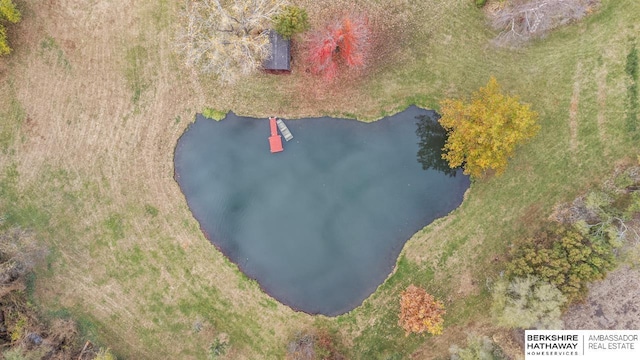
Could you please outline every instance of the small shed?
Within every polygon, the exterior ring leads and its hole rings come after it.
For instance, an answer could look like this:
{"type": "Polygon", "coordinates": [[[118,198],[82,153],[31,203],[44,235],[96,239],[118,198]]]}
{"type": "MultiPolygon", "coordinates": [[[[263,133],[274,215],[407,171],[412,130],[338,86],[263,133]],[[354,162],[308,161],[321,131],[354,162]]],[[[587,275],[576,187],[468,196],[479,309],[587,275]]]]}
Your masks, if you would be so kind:
{"type": "Polygon", "coordinates": [[[290,40],[285,39],[274,30],[267,30],[271,47],[271,56],[263,62],[263,68],[268,71],[281,72],[286,72],[290,71],[290,40]]]}

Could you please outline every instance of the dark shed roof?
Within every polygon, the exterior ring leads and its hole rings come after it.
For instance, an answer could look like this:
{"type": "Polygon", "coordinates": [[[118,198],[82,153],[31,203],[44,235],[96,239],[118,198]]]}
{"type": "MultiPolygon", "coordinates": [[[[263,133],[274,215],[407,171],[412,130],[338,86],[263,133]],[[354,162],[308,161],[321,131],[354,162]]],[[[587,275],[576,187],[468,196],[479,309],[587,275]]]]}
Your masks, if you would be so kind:
{"type": "Polygon", "coordinates": [[[268,33],[271,46],[271,57],[264,61],[263,66],[266,70],[283,70],[290,71],[290,41],[285,39],[273,30],[268,30],[268,33]]]}

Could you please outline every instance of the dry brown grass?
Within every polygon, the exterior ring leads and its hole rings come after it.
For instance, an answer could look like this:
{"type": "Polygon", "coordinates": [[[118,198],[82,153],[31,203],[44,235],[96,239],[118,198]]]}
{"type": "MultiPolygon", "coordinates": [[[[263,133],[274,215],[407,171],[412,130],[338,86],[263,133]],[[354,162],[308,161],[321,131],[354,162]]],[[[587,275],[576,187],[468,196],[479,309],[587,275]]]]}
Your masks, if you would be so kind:
{"type": "MultiPolygon", "coordinates": [[[[15,145],[22,192],[29,191],[53,208],[67,206],[62,193],[77,194],[81,199],[77,208],[52,215],[52,227],[67,228],[74,241],[54,235],[47,239],[57,251],[50,275],[37,283],[37,295],[43,306],[55,309],[71,309],[79,316],[88,316],[90,322],[98,324],[98,337],[120,352],[143,358],[161,353],[167,356],[189,358],[184,354],[201,354],[213,339],[189,333],[194,316],[176,315],[168,320],[148,309],[154,305],[150,295],[160,289],[162,306],[177,308],[181,301],[189,303],[193,294],[207,294],[210,288],[218,289],[220,294],[204,296],[213,302],[222,300],[229,305],[225,312],[252,317],[250,324],[267,324],[272,333],[263,337],[283,340],[290,327],[306,326],[311,318],[280,305],[266,308],[260,304],[270,300],[253,284],[245,285],[241,275],[200,234],[173,176],[173,147],[196,112],[207,106],[249,114],[277,113],[283,116],[316,115],[328,111],[338,114],[356,112],[374,117],[380,112],[374,95],[359,91],[364,73],[349,74],[338,83],[328,84],[305,72],[301,63],[295,64],[289,81],[274,83],[274,77],[257,74],[258,87],[241,85],[222,89],[211,80],[183,70],[171,44],[180,3],[118,1],[90,3],[72,0],[28,1],[23,2],[24,21],[16,28],[15,55],[9,60],[2,60],[2,85],[15,84],[15,97],[25,109],[24,140],[15,145]],[[146,255],[139,266],[158,269],[130,279],[118,262],[137,247],[146,255]],[[123,228],[123,238],[97,245],[105,233],[105,224],[115,213],[123,228]],[[158,218],[145,217],[141,207],[148,204],[158,210],[158,218]],[[263,96],[261,88],[274,85],[280,96],[263,96]],[[51,170],[65,172],[65,179],[49,179],[51,170]],[[179,338],[182,346],[167,346],[179,338]],[[299,89],[316,89],[311,95],[299,89]],[[50,192],[54,187],[62,191],[56,194],[50,192]]],[[[401,24],[410,24],[413,15],[406,1],[379,3],[365,1],[328,7],[316,2],[303,2],[312,19],[322,19],[342,11],[368,12],[379,36],[370,69],[407,60],[398,46],[403,38],[401,24]]],[[[258,349],[242,345],[232,351],[237,358],[251,357],[258,349]]],[[[270,340],[265,353],[272,354],[279,346],[270,340]]]]}
{"type": "MultiPolygon", "coordinates": [[[[207,293],[209,288],[220,289],[220,296],[210,296],[210,301],[228,301],[230,313],[241,312],[254,315],[257,323],[269,323],[275,338],[282,338],[291,321],[305,323],[309,318],[281,306],[266,310],[258,304],[268,299],[254,284],[240,290],[241,275],[199,233],[178,186],[173,179],[173,147],[196,110],[204,107],[204,96],[194,96],[193,84],[177,67],[171,44],[172,28],[168,26],[157,32],[153,12],[158,10],[155,2],[116,1],[92,3],[60,0],[56,1],[28,1],[24,3],[26,15],[18,30],[20,35],[15,56],[7,66],[12,70],[1,79],[16,84],[16,97],[24,107],[27,118],[23,141],[17,145],[17,163],[23,190],[39,182],[47,190],[43,177],[48,169],[61,169],[70,174],[61,188],[64,192],[84,194],[87,186],[92,187],[91,200],[80,205],[70,232],[80,235],[73,240],[53,237],[48,239],[59,252],[52,269],[55,275],[37,283],[38,297],[45,307],[76,309],[104,325],[100,338],[114,348],[136,358],[151,358],[159,353],[174,358],[190,358],[186,354],[200,354],[213,339],[153,324],[148,296],[155,288],[164,290],[161,305],[170,306],[189,300],[190,293],[207,293]],[[157,275],[146,274],[136,278],[113,278],[112,274],[122,270],[117,260],[136,246],[146,254],[141,266],[159,268],[157,275]],[[124,237],[113,243],[92,250],[104,230],[104,222],[114,213],[123,214],[124,237]],[[143,45],[147,55],[133,80],[145,84],[130,84],[128,50],[143,45]],[[145,203],[155,207],[160,215],[152,221],[138,214],[145,203]],[[139,99],[132,102],[136,86],[140,87],[139,99]],[[182,346],[171,346],[178,338],[182,346]],[[54,44],[45,45],[46,39],[52,39],[54,44]],[[152,337],[142,335],[152,329],[152,337]],[[159,254],[155,260],[148,255],[153,253],[159,254]],[[190,269],[188,277],[181,266],[190,269]]],[[[190,330],[192,318],[177,314],[175,319],[164,320],[190,330]]],[[[62,204],[55,194],[38,194],[55,206],[62,204]]],[[[241,348],[236,354],[241,359],[253,351],[241,348]]],[[[172,18],[176,9],[171,6],[162,16],[172,18]]],[[[53,214],[52,223],[57,223],[63,215],[53,214]]]]}
{"type": "Polygon", "coordinates": [[[637,329],[640,325],[640,272],[638,268],[632,268],[626,265],[609,274],[605,280],[592,284],[589,288],[589,294],[585,302],[572,306],[563,317],[565,328],[570,329],[612,329],[620,330],[637,329]]]}
{"type": "MultiPolygon", "coordinates": [[[[325,114],[377,118],[415,101],[424,106],[442,97],[463,95],[485,83],[489,74],[497,73],[529,102],[535,100],[546,120],[541,136],[513,161],[517,171],[475,187],[463,206],[449,218],[416,235],[403,252],[422,277],[428,267],[435,273],[428,289],[446,298],[454,325],[434,342],[399,337],[397,349],[420,346],[416,358],[430,358],[446,352],[450,344],[466,339],[465,329],[486,325],[464,325],[470,315],[463,312],[467,296],[476,296],[486,276],[496,269],[490,259],[500,254],[520,219],[534,202],[545,208],[597,175],[579,169],[566,176],[562,168],[570,140],[566,119],[571,97],[571,71],[575,70],[574,55],[586,39],[572,40],[568,47],[557,38],[550,48],[540,47],[529,53],[532,60],[523,60],[522,54],[499,52],[495,55],[486,45],[490,36],[467,0],[424,2],[406,0],[342,2],[294,1],[308,10],[313,26],[321,26],[323,18],[343,9],[370,12],[375,27],[384,30],[379,43],[392,42],[377,54],[367,73],[351,74],[330,85],[305,72],[302,63],[295,63],[292,74],[281,78],[259,73],[249,82],[221,87],[213,80],[183,70],[171,44],[180,1],[137,1],[25,0],[19,3],[25,16],[15,30],[12,58],[0,60],[0,91],[20,103],[26,116],[14,145],[15,155],[0,157],[0,166],[17,163],[24,201],[38,206],[51,217],[39,235],[54,249],[50,268],[39,271],[36,296],[43,309],[69,311],[93,337],[130,358],[203,358],[214,338],[228,334],[230,343],[229,359],[282,358],[291,332],[324,321],[341,330],[345,343],[365,349],[391,340],[384,323],[396,324],[397,295],[394,283],[376,294],[354,313],[336,321],[296,313],[268,298],[254,282],[246,280],[201,234],[173,177],[173,150],[177,140],[197,112],[206,106],[257,116],[276,113],[285,118],[325,114]],[[194,324],[201,322],[202,330],[194,331],[194,324]]],[[[601,127],[611,141],[611,157],[624,152],[617,121],[625,88],[622,83],[607,83],[601,127]]],[[[621,72],[621,40],[635,30],[626,23],[610,21],[621,30],[612,41],[608,32],[593,36],[597,44],[607,43],[603,59],[609,78],[621,72]]],[[[577,136],[590,150],[600,147],[582,131],[589,109],[582,111],[582,91],[577,136]]],[[[583,63],[586,75],[594,64],[593,53],[583,63]]],[[[576,161],[593,161],[587,151],[578,153],[576,161]]],[[[8,106],[6,98],[0,98],[0,107],[8,106]]],[[[414,274],[403,273],[409,283],[414,274]]]]}

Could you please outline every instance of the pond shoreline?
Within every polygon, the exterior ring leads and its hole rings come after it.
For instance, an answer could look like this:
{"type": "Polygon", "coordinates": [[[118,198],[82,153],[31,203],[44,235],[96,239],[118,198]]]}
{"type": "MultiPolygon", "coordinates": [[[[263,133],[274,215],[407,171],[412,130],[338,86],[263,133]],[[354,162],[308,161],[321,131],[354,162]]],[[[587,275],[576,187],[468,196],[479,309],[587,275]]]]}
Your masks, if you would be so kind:
{"type": "MultiPolygon", "coordinates": [[[[268,149],[265,145],[264,150],[260,150],[264,144],[257,145],[253,144],[244,137],[234,139],[230,146],[235,150],[223,150],[226,151],[239,151],[237,143],[242,144],[241,150],[245,151],[244,147],[251,147],[250,151],[250,155],[242,155],[238,158],[239,154],[233,152],[226,155],[214,154],[219,151],[209,147],[206,151],[200,148],[191,148],[182,149],[181,146],[185,140],[184,136],[191,133],[189,136],[196,136],[202,138],[204,142],[209,146],[216,141],[211,139],[211,132],[208,137],[204,136],[202,132],[211,130],[206,130],[200,126],[208,126],[203,124],[207,124],[211,121],[200,118],[205,122],[192,122],[189,126],[177,141],[174,151],[174,180],[179,185],[182,195],[184,196],[192,216],[198,221],[198,225],[203,234],[230,262],[234,263],[244,276],[255,281],[263,292],[282,304],[285,305],[295,311],[311,315],[322,315],[332,317],[347,313],[360,306],[373,294],[375,293],[380,286],[384,284],[389,277],[395,272],[399,257],[408,241],[418,232],[422,229],[438,219],[445,217],[461,205],[462,199],[468,188],[470,183],[467,177],[462,176],[461,171],[455,171],[448,176],[455,178],[457,172],[459,176],[453,184],[460,184],[453,187],[457,188],[459,186],[463,186],[454,193],[458,194],[461,190],[463,195],[459,195],[459,200],[447,200],[441,204],[451,204],[446,206],[447,210],[443,213],[439,208],[440,205],[432,209],[432,205],[439,204],[444,200],[435,200],[438,198],[430,198],[435,195],[426,194],[432,186],[436,189],[440,189],[441,186],[450,182],[450,180],[445,180],[444,175],[434,175],[441,173],[438,171],[425,173],[423,170],[410,170],[416,175],[411,175],[412,180],[402,180],[396,176],[401,176],[402,171],[398,174],[398,170],[404,169],[411,164],[410,169],[419,168],[419,163],[415,161],[416,151],[412,150],[415,142],[400,141],[398,136],[402,136],[403,140],[407,136],[415,136],[414,130],[406,131],[413,129],[414,123],[411,117],[417,114],[424,114],[425,110],[414,108],[412,112],[408,112],[404,120],[398,123],[392,121],[401,121],[389,119],[388,121],[378,123],[378,127],[366,128],[365,133],[372,132],[367,136],[377,136],[373,138],[365,137],[364,139],[360,139],[361,128],[353,129],[353,124],[357,122],[352,122],[345,119],[327,119],[322,126],[327,126],[326,121],[330,122],[335,121],[339,124],[342,131],[338,132],[342,134],[337,136],[343,136],[340,141],[346,141],[356,148],[343,148],[344,144],[330,150],[324,149],[317,155],[310,155],[313,157],[321,156],[326,156],[326,151],[333,152],[332,156],[339,156],[335,159],[339,159],[337,163],[330,157],[324,162],[319,163],[321,166],[317,169],[313,163],[308,164],[306,160],[302,163],[290,162],[292,158],[287,159],[277,157],[287,153],[273,154],[263,156],[257,154],[268,153],[268,149]],[[312,193],[322,189],[325,185],[329,188],[333,188],[333,186],[343,186],[330,183],[340,177],[345,177],[351,180],[355,175],[346,175],[343,169],[350,169],[354,166],[365,166],[362,170],[367,174],[371,171],[380,171],[385,168],[390,169],[397,169],[395,170],[386,170],[381,178],[375,175],[372,177],[368,175],[361,180],[354,180],[357,182],[351,184],[347,183],[347,187],[350,192],[345,195],[340,195],[341,193],[330,192],[328,197],[322,196],[313,201],[312,208],[316,208],[319,200],[321,206],[323,202],[336,203],[329,206],[339,206],[337,210],[329,210],[328,215],[321,216],[320,221],[329,221],[330,227],[322,226],[323,230],[312,230],[318,225],[303,225],[307,221],[304,217],[297,221],[288,218],[292,215],[307,212],[303,209],[308,209],[308,205],[293,205],[302,207],[295,207],[291,210],[286,211],[289,215],[286,222],[292,222],[286,225],[296,225],[298,229],[294,229],[294,233],[292,240],[287,240],[288,238],[281,239],[282,235],[281,228],[272,226],[273,220],[267,220],[268,216],[260,220],[253,220],[248,223],[244,220],[238,219],[233,217],[229,218],[229,214],[233,214],[238,213],[245,217],[253,218],[256,216],[262,216],[260,210],[256,210],[256,205],[251,205],[255,200],[261,201],[265,196],[269,197],[273,187],[264,188],[263,179],[255,180],[261,176],[263,176],[267,179],[271,177],[263,174],[262,170],[271,168],[275,165],[278,167],[285,166],[284,168],[280,168],[273,174],[280,174],[284,171],[286,174],[290,171],[302,171],[302,173],[312,172],[312,177],[305,180],[300,179],[293,175],[276,181],[283,181],[283,184],[293,184],[300,183],[307,184],[310,179],[317,179],[319,174],[324,182],[329,181],[329,183],[322,184],[321,188],[316,188],[312,193]],[[234,196],[231,192],[231,197],[224,200],[225,195],[221,195],[217,189],[213,197],[219,199],[214,201],[224,201],[218,205],[212,205],[211,201],[201,199],[203,196],[208,197],[212,196],[205,193],[202,193],[195,198],[193,185],[186,184],[183,173],[181,173],[182,166],[187,166],[191,168],[198,169],[198,173],[202,173],[202,169],[196,165],[198,160],[194,163],[194,159],[190,160],[191,164],[188,163],[178,166],[178,158],[184,159],[185,154],[191,154],[193,151],[198,152],[204,152],[206,159],[210,159],[213,155],[222,156],[222,163],[228,165],[222,166],[219,164],[213,167],[216,169],[212,174],[216,175],[197,175],[204,176],[206,189],[220,182],[220,177],[227,178],[226,183],[234,186],[238,183],[254,184],[255,185],[249,185],[248,196],[246,191],[242,191],[234,196]],[[376,196],[373,204],[380,204],[376,207],[366,206],[362,210],[348,200],[352,196],[357,196],[358,199],[373,190],[377,191],[373,194],[383,195],[383,198],[379,199],[376,196]],[[430,209],[426,212],[422,211],[408,211],[411,216],[402,221],[402,225],[406,221],[412,219],[400,228],[404,229],[400,233],[396,233],[401,229],[395,230],[400,224],[393,225],[393,218],[405,219],[401,213],[405,210],[407,200],[410,204],[414,204],[406,208],[411,210],[416,206],[421,209],[425,210],[430,209]],[[403,149],[401,154],[408,154],[403,156],[401,161],[393,159],[390,163],[380,162],[389,151],[394,155],[398,150],[396,149],[403,149]],[[324,165],[332,168],[341,169],[337,178],[333,177],[324,178],[326,169],[322,170],[324,165]],[[350,159],[356,154],[363,153],[362,146],[365,146],[364,154],[372,159],[376,159],[372,164],[366,165],[361,165],[371,163],[371,161],[350,159]],[[323,265],[325,262],[316,256],[322,256],[325,251],[329,251],[328,255],[331,260],[328,264],[323,265]],[[264,166],[258,170],[252,170],[254,174],[261,174],[259,175],[253,175],[246,179],[246,172],[255,167],[255,165],[264,166]],[[360,234],[369,234],[364,235],[365,243],[362,243],[359,236],[354,238],[351,234],[356,228],[360,234]],[[394,192],[390,195],[385,192],[379,193],[377,189],[384,184],[388,184],[379,189],[394,189],[394,192]],[[343,217],[350,213],[356,216],[355,223],[343,217]],[[434,180],[430,180],[423,184],[422,176],[427,175],[431,178],[433,176],[437,176],[434,180]],[[208,218],[212,219],[217,225],[214,226],[217,230],[212,231],[212,224],[206,224],[208,218]],[[398,188],[398,181],[409,181],[408,187],[406,186],[398,188]],[[251,159],[257,156],[262,156],[258,162],[253,165],[249,165],[249,161],[256,161],[251,159]],[[227,162],[229,158],[233,158],[233,164],[237,163],[242,165],[233,165],[233,168],[228,168],[229,164],[227,162]],[[422,197],[426,196],[423,201],[418,198],[414,199],[415,195],[412,195],[416,190],[422,197]],[[188,190],[185,194],[185,186],[190,189],[192,198],[189,201],[188,190]],[[350,228],[343,229],[341,223],[344,223],[346,220],[350,228]],[[385,211],[389,214],[394,214],[392,218],[386,220],[385,211]],[[398,195],[405,194],[398,198],[392,195],[399,191],[398,195]],[[286,279],[293,275],[296,279],[292,278],[293,283],[286,279]],[[283,241],[294,241],[293,244],[289,242],[275,245],[283,241]],[[299,248],[303,250],[302,254],[297,253],[298,250],[293,250],[299,248]],[[311,240],[307,235],[311,235],[318,240],[311,240]],[[376,139],[385,139],[380,145],[376,139]],[[306,303],[305,298],[314,300],[309,303],[306,303]],[[376,249],[381,246],[382,253],[379,253],[376,249]],[[240,244],[235,242],[234,238],[241,240],[240,244]],[[339,240],[337,239],[346,237],[350,240],[339,240]],[[242,226],[235,231],[233,226],[242,226]],[[296,239],[305,239],[300,244],[296,239]],[[299,270],[295,270],[297,266],[303,266],[299,270]],[[330,263],[334,263],[339,266],[336,268],[330,263]],[[303,169],[306,165],[308,169],[300,170],[301,166],[303,169]],[[330,250],[334,246],[339,246],[334,250],[330,250]],[[316,271],[322,271],[316,275],[313,275],[316,271]],[[203,210],[203,205],[210,210],[203,210]],[[328,280],[336,276],[338,277],[334,280],[328,280]],[[331,233],[325,234],[328,228],[331,233]],[[265,237],[269,234],[275,234],[270,237],[265,237]],[[354,140],[353,136],[356,136],[359,140],[354,140]],[[323,220],[324,216],[328,216],[327,220],[323,220]],[[300,260],[299,255],[306,259],[300,260]],[[228,231],[232,231],[226,235],[223,234],[228,231]],[[307,234],[305,235],[300,235],[302,238],[295,234],[307,234]],[[346,155],[346,162],[342,162],[346,155]],[[256,188],[255,184],[262,184],[256,188]],[[401,135],[410,133],[414,135],[401,135]],[[376,146],[381,149],[374,150],[376,146]],[[417,184],[419,188],[413,189],[417,184]],[[362,185],[360,181],[366,181],[362,185]],[[229,206],[232,206],[226,210],[223,210],[229,206]],[[318,265],[312,265],[319,261],[318,265]],[[269,275],[272,271],[277,272],[269,275]],[[199,130],[192,130],[196,128],[197,126],[199,130]],[[234,174],[230,176],[227,172],[234,174]],[[294,253],[289,254],[290,251],[294,251],[294,253]],[[418,175],[420,178],[413,178],[418,175]],[[304,302],[306,305],[299,305],[304,302]],[[432,183],[437,178],[436,183],[432,183]],[[224,207],[217,209],[221,205],[224,207]],[[326,248],[326,246],[331,246],[331,248],[326,248]],[[370,265],[374,268],[369,269],[370,265]],[[415,182],[413,188],[411,185],[415,182]],[[384,216],[382,219],[378,216],[384,216]],[[336,234],[332,231],[338,231],[336,234]],[[255,240],[246,240],[252,238],[255,240]],[[370,247],[375,244],[379,244],[372,247],[370,247]],[[311,256],[308,260],[305,258],[311,256]],[[314,295],[318,290],[320,292],[314,295]],[[319,287],[314,284],[318,283],[319,287]],[[194,125],[197,123],[202,125],[194,125]],[[241,176],[236,178],[233,176],[241,176]],[[263,228],[266,224],[267,228],[263,228]],[[212,210],[211,205],[215,210],[212,210]],[[322,238],[317,237],[322,235],[322,238]],[[264,162],[268,163],[266,166],[264,162]],[[220,169],[227,169],[222,171],[220,169]],[[375,180],[372,184],[373,178],[375,180]],[[392,210],[397,208],[399,210],[392,210]],[[219,215],[212,215],[215,213],[219,215]],[[251,229],[256,227],[258,229],[251,229]],[[274,265],[267,265],[270,263],[274,265]],[[319,305],[312,305],[314,303],[319,305]],[[365,276],[366,280],[362,277],[365,276]],[[415,225],[409,225],[410,223],[415,225]],[[252,262],[250,259],[254,259],[252,262]],[[266,268],[263,266],[269,266],[266,268]],[[240,223],[236,222],[243,221],[240,223]],[[367,185],[364,184],[371,183],[367,185]],[[281,258],[281,260],[276,259],[281,258]]],[[[230,130],[232,134],[237,134],[238,130],[242,132],[242,136],[246,136],[245,131],[257,131],[257,135],[259,139],[262,130],[256,130],[255,127],[262,125],[267,126],[267,121],[261,122],[252,118],[243,120],[250,125],[239,125],[240,120],[233,124],[233,128],[230,130]],[[250,128],[242,128],[242,126],[250,126],[250,128]]],[[[284,200],[280,200],[277,204],[277,208],[272,208],[269,202],[265,203],[260,202],[261,206],[267,206],[270,212],[278,213],[279,211],[283,211],[282,204],[284,200]]],[[[294,193],[295,195],[280,197],[280,199],[289,199],[284,203],[306,196],[306,192],[301,193],[294,193]]],[[[289,123],[296,126],[303,124],[308,127],[311,124],[319,124],[318,119],[314,119],[310,122],[305,123],[303,118],[301,123],[293,121],[289,123]]],[[[293,144],[294,149],[290,149],[294,154],[301,151],[310,151],[299,147],[299,144],[293,144]]],[[[313,128],[313,134],[322,139],[326,138],[326,135],[317,135],[318,132],[322,133],[317,126],[313,128]]],[[[449,191],[441,190],[433,190],[441,196],[449,191]]],[[[201,187],[196,193],[203,191],[202,185],[196,185],[201,187]]],[[[306,218],[317,218],[315,214],[306,218]]],[[[289,191],[288,186],[284,186],[285,191],[289,191]]],[[[228,140],[231,136],[227,134],[225,139],[228,140]]],[[[293,131],[298,134],[299,129],[293,131]]],[[[231,118],[226,121],[234,121],[231,118]]],[[[364,198],[370,198],[371,194],[364,198]]],[[[360,121],[356,124],[363,124],[360,121]]],[[[321,141],[317,139],[312,141],[321,141]]],[[[265,135],[265,143],[267,133],[265,135]]],[[[307,137],[307,141],[311,139],[307,137]]],[[[316,186],[320,186],[319,182],[316,186]]],[[[458,195],[454,197],[458,199],[458,195]]],[[[365,126],[363,125],[355,125],[358,126],[365,126]]],[[[226,193],[224,190],[222,194],[226,193]]],[[[416,119],[420,119],[418,116],[416,119]]],[[[219,130],[222,128],[216,128],[219,130]]],[[[282,189],[276,191],[281,191],[282,189]]]]}

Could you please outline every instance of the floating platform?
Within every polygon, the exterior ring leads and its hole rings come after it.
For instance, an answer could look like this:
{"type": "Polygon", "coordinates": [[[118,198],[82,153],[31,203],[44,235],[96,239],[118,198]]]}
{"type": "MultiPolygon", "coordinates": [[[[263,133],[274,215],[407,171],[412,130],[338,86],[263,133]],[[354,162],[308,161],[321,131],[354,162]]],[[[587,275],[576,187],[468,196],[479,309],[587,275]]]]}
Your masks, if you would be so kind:
{"type": "Polygon", "coordinates": [[[293,137],[293,136],[286,125],[285,124],[281,119],[277,119],[276,122],[279,129],[281,133],[284,137],[286,141],[290,141],[293,137]]]}
{"type": "Polygon", "coordinates": [[[270,149],[271,153],[274,153],[283,151],[283,149],[282,140],[280,135],[278,135],[278,131],[276,123],[276,119],[275,117],[271,117],[269,118],[270,122],[270,129],[271,135],[268,139],[269,141],[270,149]]]}

